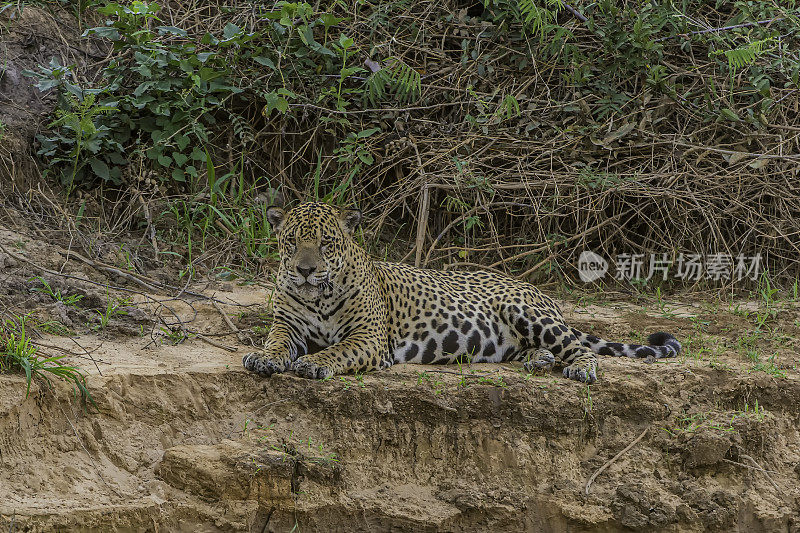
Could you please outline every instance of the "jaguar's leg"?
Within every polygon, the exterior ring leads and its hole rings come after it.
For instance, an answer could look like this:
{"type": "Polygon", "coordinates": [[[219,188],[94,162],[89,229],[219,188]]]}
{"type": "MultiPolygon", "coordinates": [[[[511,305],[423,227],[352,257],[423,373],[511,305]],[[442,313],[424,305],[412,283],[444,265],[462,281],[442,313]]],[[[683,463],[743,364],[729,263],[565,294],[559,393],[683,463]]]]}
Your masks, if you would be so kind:
{"type": "Polygon", "coordinates": [[[549,373],[557,361],[554,355],[551,351],[544,349],[528,349],[520,352],[518,359],[523,361],[523,365],[526,371],[531,373],[544,374],[549,373]]]}
{"type": "Polygon", "coordinates": [[[293,339],[290,328],[277,318],[273,323],[262,351],[248,353],[242,358],[243,365],[247,370],[255,372],[262,376],[266,376],[287,371],[299,352],[300,344],[293,339]]]}
{"type": "Polygon", "coordinates": [[[538,344],[540,348],[549,351],[555,355],[557,365],[564,367],[563,372],[564,377],[587,383],[592,383],[596,382],[597,360],[596,354],[584,346],[571,330],[562,321],[551,318],[543,318],[540,322],[541,332],[538,338],[538,344]]]}
{"type": "Polygon", "coordinates": [[[384,340],[380,342],[380,336],[361,335],[355,333],[344,340],[316,353],[302,356],[296,359],[292,365],[292,370],[300,376],[315,379],[324,379],[334,375],[357,371],[368,371],[379,370],[389,366],[388,343],[384,340]]]}
{"type": "Polygon", "coordinates": [[[595,354],[589,350],[580,345],[573,348],[569,348],[564,355],[563,362],[568,365],[563,368],[563,375],[571,379],[591,384],[597,380],[597,358],[595,354]]]}
{"type": "Polygon", "coordinates": [[[531,306],[523,309],[517,306],[510,306],[506,314],[509,323],[523,346],[529,346],[527,354],[525,350],[516,359],[527,357],[531,360],[526,369],[548,368],[551,364],[555,366],[563,366],[563,376],[587,383],[596,382],[597,358],[592,351],[584,347],[576,336],[559,315],[552,313],[547,308],[531,306]]]}
{"type": "MultiPolygon", "coordinates": [[[[563,366],[563,375],[568,378],[587,383],[594,383],[597,378],[597,357],[593,352],[584,346],[568,326],[564,323],[562,318],[558,316],[543,316],[539,315],[531,318],[534,338],[531,339],[536,347],[549,351],[554,355],[556,365],[563,366]]],[[[532,310],[525,314],[530,317],[532,310]]]]}

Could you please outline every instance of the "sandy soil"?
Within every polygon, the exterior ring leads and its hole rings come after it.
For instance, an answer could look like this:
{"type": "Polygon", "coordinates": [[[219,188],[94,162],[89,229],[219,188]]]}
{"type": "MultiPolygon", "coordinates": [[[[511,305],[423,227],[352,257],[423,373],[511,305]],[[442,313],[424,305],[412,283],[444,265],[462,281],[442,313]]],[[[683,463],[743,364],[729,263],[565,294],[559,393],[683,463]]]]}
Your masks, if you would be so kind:
{"type": "MultiPolygon", "coordinates": [[[[13,255],[0,256],[0,294],[5,315],[30,313],[30,321],[57,320],[76,333],[72,338],[50,334],[38,339],[44,353],[72,352],[67,359],[85,369],[96,408],[83,406],[68,385],[35,383],[27,399],[23,376],[0,375],[0,531],[290,531],[503,531],[800,531],[800,386],[797,303],[781,301],[763,333],[753,334],[758,302],[669,302],[665,308],[591,298],[565,305],[575,325],[614,339],[636,339],[654,330],[674,331],[688,347],[681,358],[659,363],[603,358],[599,382],[589,387],[553,375],[529,376],[516,364],[457,367],[399,365],[384,372],[315,382],[288,374],[263,379],[242,370],[240,360],[249,348],[236,338],[209,299],[131,294],[132,301],[100,331],[94,329],[109,298],[126,296],[90,282],[109,283],[107,277],[73,259],[66,250],[0,229],[0,241],[13,255]],[[41,273],[23,259],[74,278],[42,274],[55,290],[85,296],[74,306],[66,306],[33,289],[42,285],[30,276],[41,273]],[[170,342],[181,326],[228,350],[192,336],[178,346],[170,342]],[[587,481],[605,464],[644,433],[641,439],[599,474],[586,492],[587,481]]],[[[191,288],[218,299],[218,306],[251,341],[258,343],[269,314],[268,287],[215,282],[191,288]]]]}
{"type": "MultiPolygon", "coordinates": [[[[217,299],[219,310],[209,300],[174,291],[139,293],[104,288],[108,283],[135,291],[142,288],[81,263],[70,250],[39,240],[35,220],[25,236],[0,227],[0,243],[12,253],[0,253],[0,309],[3,319],[24,314],[43,336],[34,338],[44,355],[69,354],[65,361],[83,367],[94,403],[84,406],[68,384],[35,382],[27,398],[23,376],[0,374],[0,531],[554,531],[800,531],[800,316],[798,302],[780,301],[762,329],[754,327],[764,302],[719,302],[682,298],[662,307],[647,299],[634,303],[589,295],[565,305],[574,324],[609,338],[639,340],[656,329],[675,332],[687,348],[680,358],[655,364],[603,358],[599,382],[589,387],[553,375],[529,376],[517,364],[459,367],[398,366],[380,373],[313,382],[288,374],[263,379],[242,370],[240,357],[259,343],[269,316],[269,285],[240,285],[211,281],[188,289],[217,299]],[[41,292],[40,274],[55,291],[84,297],[72,307],[41,292]],[[96,328],[109,300],[131,298],[102,330],[96,328]],[[245,335],[240,340],[221,316],[221,312],[245,335]],[[190,338],[174,346],[184,329],[190,338]]],[[[36,93],[21,73],[58,56],[63,64],[86,65],[104,54],[79,36],[74,18],[27,5],[0,13],[0,49],[6,58],[0,82],[0,119],[7,128],[0,142],[0,187],[24,187],[23,176],[39,176],[29,144],[38,125],[46,122],[54,100],[36,93]]],[[[112,243],[96,243],[100,260],[123,265],[112,243]]],[[[145,264],[148,276],[174,285],[176,274],[145,264]]]]}

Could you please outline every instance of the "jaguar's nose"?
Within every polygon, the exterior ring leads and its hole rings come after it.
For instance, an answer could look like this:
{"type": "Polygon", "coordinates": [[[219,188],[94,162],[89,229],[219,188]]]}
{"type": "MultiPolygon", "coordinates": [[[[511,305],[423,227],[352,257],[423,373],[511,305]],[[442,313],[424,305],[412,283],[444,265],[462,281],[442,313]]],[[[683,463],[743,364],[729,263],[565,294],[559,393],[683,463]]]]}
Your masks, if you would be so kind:
{"type": "Polygon", "coordinates": [[[296,268],[297,272],[302,276],[307,279],[315,270],[316,272],[316,266],[302,266],[298,265],[296,268]]]}

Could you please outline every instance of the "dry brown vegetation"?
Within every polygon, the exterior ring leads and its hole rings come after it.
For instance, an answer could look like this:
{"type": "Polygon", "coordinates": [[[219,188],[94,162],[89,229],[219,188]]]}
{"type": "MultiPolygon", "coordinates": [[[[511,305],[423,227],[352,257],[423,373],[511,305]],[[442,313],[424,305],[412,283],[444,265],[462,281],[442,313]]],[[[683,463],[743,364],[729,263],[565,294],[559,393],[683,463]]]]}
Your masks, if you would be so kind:
{"type": "MultiPolygon", "coordinates": [[[[206,147],[215,167],[215,180],[230,173],[215,201],[241,199],[240,178],[247,192],[279,189],[285,202],[324,196],[331,201],[358,205],[366,211],[368,243],[378,238],[413,240],[415,262],[436,265],[488,265],[536,280],[574,280],[577,254],[588,248],[612,257],[619,253],[701,253],[761,254],[773,278],[796,279],[800,216],[797,65],[797,14],[788,5],[690,2],[684,13],[670,6],[616,7],[604,3],[572,6],[589,17],[587,21],[547,3],[533,18],[514,2],[466,3],[393,2],[376,4],[338,4],[330,10],[293,11],[281,34],[267,12],[245,3],[228,5],[165,3],[148,25],[147,50],[197,43],[197,52],[213,52],[228,69],[224,79],[243,92],[223,93],[221,105],[194,110],[217,123],[207,126],[206,147]],[[402,83],[387,82],[379,95],[369,81],[377,67],[390,76],[398,65],[412,74],[402,83]],[[221,37],[232,23],[242,41],[223,49],[199,40],[206,33],[221,37]],[[331,54],[340,35],[354,40],[344,61],[315,51],[322,44],[331,54]],[[153,31],[157,23],[182,29],[186,37],[153,31]],[[296,37],[305,26],[316,41],[313,47],[296,37]],[[315,17],[339,16],[323,25],[315,17]]],[[[172,224],[164,214],[189,189],[188,203],[198,211],[209,202],[205,167],[185,186],[171,180],[172,166],[163,167],[143,154],[153,143],[141,137],[126,150],[130,164],[121,175],[123,209],[115,205],[100,225],[172,224]]],[[[6,50],[27,34],[16,21],[37,22],[43,31],[59,19],[59,32],[40,41],[58,44],[63,64],[76,63],[73,82],[81,88],[103,87],[102,69],[112,60],[132,61],[133,47],[110,51],[107,38],[76,38],[82,28],[104,24],[92,7],[84,12],[80,28],[59,8],[52,14],[12,8],[4,9],[6,50]]],[[[12,182],[28,183],[37,168],[20,154],[4,167],[12,182]]],[[[211,213],[203,230],[225,239],[238,228],[211,213]]],[[[46,65],[52,48],[29,56],[21,47],[17,69],[46,65]]],[[[138,74],[122,71],[122,85],[134,90],[138,74]]],[[[216,253],[213,263],[229,260],[231,255],[216,253]]],[[[84,187],[99,182],[87,175],[84,187]]],[[[392,245],[375,246],[382,255],[392,245]]]]}
{"type": "Polygon", "coordinates": [[[577,2],[425,2],[413,0],[286,7],[240,2],[166,2],[151,11],[99,13],[110,2],[0,2],[0,412],[0,530],[204,530],[591,531],[797,531],[800,496],[798,249],[800,245],[800,108],[797,5],[793,2],[686,2],[682,12],[669,3],[577,2]],[[261,343],[269,325],[274,242],[262,215],[269,201],[293,203],[313,198],[365,210],[363,240],[372,255],[443,268],[492,268],[562,291],[568,316],[577,326],[616,340],[639,340],[657,328],[673,332],[685,345],[680,357],[661,364],[602,358],[598,383],[587,387],[553,375],[531,376],[514,364],[442,368],[399,365],[381,373],[340,377],[320,384],[287,373],[266,381],[241,369],[241,355],[261,343]],[[611,258],[620,253],[760,254],[769,273],[752,283],[703,281],[676,297],[673,277],[654,296],[625,281],[622,296],[603,283],[575,293],[577,256],[588,248],[611,258]],[[63,365],[70,383],[20,373],[25,362],[63,365]],[[78,133],[98,149],[75,148],[78,133]],[[70,120],[82,113],[87,122],[77,128],[70,120]],[[743,288],[749,301],[728,298],[743,288]]]}

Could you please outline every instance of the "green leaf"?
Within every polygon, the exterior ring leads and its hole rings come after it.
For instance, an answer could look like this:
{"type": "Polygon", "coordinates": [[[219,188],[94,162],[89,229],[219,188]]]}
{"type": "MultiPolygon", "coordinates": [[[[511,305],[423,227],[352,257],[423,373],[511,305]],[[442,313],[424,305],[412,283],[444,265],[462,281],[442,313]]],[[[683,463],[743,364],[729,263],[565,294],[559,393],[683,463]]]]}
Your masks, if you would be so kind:
{"type": "Polygon", "coordinates": [[[92,169],[95,174],[96,175],[107,181],[110,179],[109,171],[109,167],[105,162],[101,160],[96,158],[92,158],[89,162],[92,169]]]}
{"type": "Polygon", "coordinates": [[[185,149],[188,145],[190,141],[189,137],[185,135],[178,135],[175,140],[177,145],[181,151],[185,149]]]}
{"type": "Polygon", "coordinates": [[[172,162],[172,158],[165,154],[161,153],[162,154],[159,154],[157,159],[159,164],[165,167],[166,167],[170,166],[172,162]]]}
{"type": "Polygon", "coordinates": [[[116,28],[112,27],[96,27],[94,28],[90,28],[83,32],[82,37],[85,37],[93,34],[102,37],[108,38],[113,41],[120,40],[120,33],[116,28]]]}
{"type": "Polygon", "coordinates": [[[216,182],[215,168],[206,148],[204,146],[204,151],[206,158],[206,163],[207,177],[211,191],[211,196],[212,204],[215,200],[216,182]]]}
{"type": "Polygon", "coordinates": [[[280,112],[285,114],[288,109],[289,105],[287,100],[283,98],[278,98],[275,108],[280,112]]]}
{"type": "Polygon", "coordinates": [[[109,161],[116,165],[124,165],[129,162],[123,157],[121,153],[117,152],[108,152],[108,157],[109,161]]]}
{"type": "Polygon", "coordinates": [[[202,149],[197,146],[195,146],[192,150],[190,156],[193,160],[198,161],[203,161],[203,163],[206,159],[206,155],[204,151],[202,149]]]}
{"type": "Polygon", "coordinates": [[[277,70],[277,68],[272,60],[266,57],[260,56],[256,56],[252,58],[254,61],[273,70],[277,70]]]}
{"type": "Polygon", "coordinates": [[[157,26],[156,28],[161,35],[169,34],[176,35],[182,37],[187,37],[188,35],[186,31],[180,28],[173,26],[157,26]]]}
{"type": "Polygon", "coordinates": [[[374,157],[369,153],[364,151],[359,151],[357,154],[358,158],[364,163],[368,165],[372,165],[374,161],[374,157]]]}
{"type": "Polygon", "coordinates": [[[338,43],[342,48],[346,50],[351,47],[354,43],[353,39],[348,37],[344,34],[341,34],[338,43]]]}
{"type": "Polygon", "coordinates": [[[275,92],[271,92],[264,95],[267,104],[262,112],[267,117],[271,116],[272,111],[277,109],[279,112],[284,113],[288,110],[289,105],[287,100],[275,92]]]}
{"type": "MultiPolygon", "coordinates": [[[[201,44],[208,45],[218,45],[219,43],[219,39],[218,39],[210,33],[206,33],[201,39],[201,44]]],[[[200,55],[199,53],[198,56],[200,55]]]]}
{"type": "Polygon", "coordinates": [[[181,167],[188,161],[189,157],[181,152],[173,151],[172,153],[172,157],[174,161],[177,165],[181,167]]]}
{"type": "Polygon", "coordinates": [[[320,16],[320,20],[326,28],[333,26],[343,21],[345,19],[337,17],[330,13],[325,13],[320,16]]]}
{"type": "Polygon", "coordinates": [[[356,73],[363,72],[364,72],[364,69],[360,67],[345,67],[341,69],[340,74],[341,78],[346,78],[356,73]]]}
{"type": "Polygon", "coordinates": [[[299,28],[298,33],[304,45],[309,46],[313,43],[315,43],[312,27],[308,25],[304,25],[299,28]]]}
{"type": "Polygon", "coordinates": [[[200,77],[203,81],[209,81],[219,77],[223,75],[223,72],[218,72],[212,68],[206,67],[202,67],[204,68],[199,69],[199,73],[200,77]]]}
{"type": "Polygon", "coordinates": [[[225,39],[230,39],[240,33],[241,29],[236,25],[232,23],[228,23],[223,29],[223,35],[225,39]]]}
{"type": "Polygon", "coordinates": [[[738,116],[732,109],[728,108],[723,108],[720,113],[723,118],[733,121],[738,121],[740,120],[738,116]]]}
{"type": "Polygon", "coordinates": [[[172,176],[173,180],[180,182],[184,182],[186,181],[184,173],[181,169],[177,168],[175,168],[172,172],[172,176]]]}
{"type": "Polygon", "coordinates": [[[378,127],[375,128],[372,128],[358,132],[356,136],[358,137],[356,138],[366,138],[382,130],[378,127]]]}
{"type": "Polygon", "coordinates": [[[131,100],[132,105],[138,109],[142,109],[149,103],[154,101],[156,99],[150,95],[141,95],[131,100]]]}

